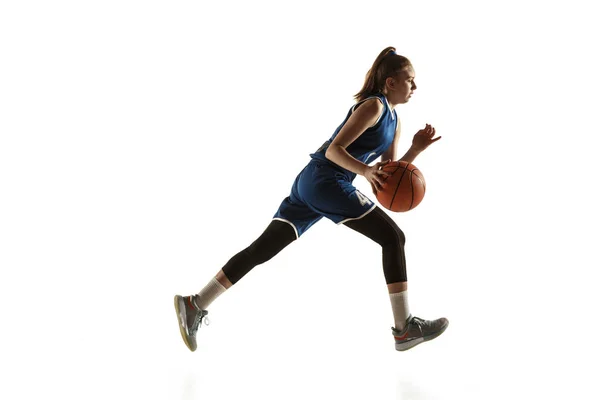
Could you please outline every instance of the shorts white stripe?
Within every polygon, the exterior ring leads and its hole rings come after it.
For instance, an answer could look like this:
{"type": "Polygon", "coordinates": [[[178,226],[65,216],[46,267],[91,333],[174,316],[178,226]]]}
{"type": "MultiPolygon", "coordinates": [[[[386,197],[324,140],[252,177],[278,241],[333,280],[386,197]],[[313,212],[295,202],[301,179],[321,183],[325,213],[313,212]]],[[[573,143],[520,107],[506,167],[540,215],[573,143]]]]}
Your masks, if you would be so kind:
{"type": "Polygon", "coordinates": [[[287,223],[292,226],[296,235],[296,239],[300,238],[299,237],[298,232],[294,224],[287,220],[280,218],[273,218],[273,220],[276,220],[281,221],[287,223]]]}
{"type": "Polygon", "coordinates": [[[337,223],[337,225],[342,224],[348,221],[361,219],[372,211],[374,210],[377,205],[376,204],[372,204],[374,205],[367,211],[360,216],[355,218],[349,218],[337,223]]]}

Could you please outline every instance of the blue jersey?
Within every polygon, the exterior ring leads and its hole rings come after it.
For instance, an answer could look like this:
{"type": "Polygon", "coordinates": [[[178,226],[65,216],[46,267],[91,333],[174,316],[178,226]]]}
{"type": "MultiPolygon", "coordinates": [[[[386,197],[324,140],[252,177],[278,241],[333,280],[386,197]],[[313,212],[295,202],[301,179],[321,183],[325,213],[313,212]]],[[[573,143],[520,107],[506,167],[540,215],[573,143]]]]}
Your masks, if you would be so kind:
{"type": "Polygon", "coordinates": [[[352,156],[363,163],[368,164],[383,154],[388,149],[392,142],[394,137],[397,125],[397,116],[396,111],[391,109],[387,100],[383,94],[376,94],[354,105],[349,111],[346,117],[342,123],[335,131],[331,138],[327,141],[315,152],[309,155],[313,159],[320,160],[331,164],[345,171],[349,178],[353,180],[356,175],[332,162],[325,157],[326,150],[340,131],[358,105],[370,98],[379,98],[382,102],[384,106],[383,112],[374,126],[367,129],[352,143],[346,147],[346,151],[352,156]]]}
{"type": "MultiPolygon", "coordinates": [[[[352,182],[357,175],[328,160],[324,155],[327,149],[361,101],[350,109],[347,116],[328,141],[323,144],[316,152],[311,154],[311,160],[298,175],[293,183],[290,195],[284,199],[273,218],[289,224],[294,228],[296,237],[300,237],[305,231],[322,218],[325,217],[338,224],[362,218],[373,210],[377,206],[374,202],[355,188],[352,182]]],[[[365,164],[373,161],[387,150],[393,141],[397,125],[397,113],[391,109],[387,100],[383,94],[377,94],[368,98],[379,98],[385,106],[382,114],[373,126],[367,129],[352,143],[345,148],[349,154],[365,164]]]]}

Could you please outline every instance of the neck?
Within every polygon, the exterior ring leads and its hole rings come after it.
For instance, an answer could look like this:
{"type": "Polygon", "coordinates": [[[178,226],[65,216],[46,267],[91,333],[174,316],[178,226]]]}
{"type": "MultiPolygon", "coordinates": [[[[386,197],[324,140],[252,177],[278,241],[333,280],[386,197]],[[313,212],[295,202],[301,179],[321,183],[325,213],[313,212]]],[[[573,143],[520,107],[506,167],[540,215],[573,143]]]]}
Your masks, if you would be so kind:
{"type": "Polygon", "coordinates": [[[385,98],[391,110],[395,110],[394,109],[397,104],[390,102],[388,97],[386,93],[384,91],[383,93],[385,98]]]}

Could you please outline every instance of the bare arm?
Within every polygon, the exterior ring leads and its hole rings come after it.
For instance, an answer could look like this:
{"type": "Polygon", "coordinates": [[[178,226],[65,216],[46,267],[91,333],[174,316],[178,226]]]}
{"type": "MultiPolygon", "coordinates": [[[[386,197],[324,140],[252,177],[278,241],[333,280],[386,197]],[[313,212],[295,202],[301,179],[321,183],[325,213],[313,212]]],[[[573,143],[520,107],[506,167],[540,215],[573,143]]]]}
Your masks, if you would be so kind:
{"type": "Polygon", "coordinates": [[[397,153],[397,148],[400,136],[400,121],[398,118],[396,129],[393,140],[389,147],[383,152],[381,157],[381,161],[390,160],[394,161],[395,159],[396,161],[397,153]]]}
{"type": "Polygon", "coordinates": [[[374,125],[383,111],[383,105],[377,98],[368,100],[355,110],[328,148],[325,154],[325,157],[336,164],[358,175],[364,175],[368,166],[350,155],[345,148],[355,141],[365,130],[374,125]]]}
{"type": "Polygon", "coordinates": [[[420,153],[421,152],[416,150],[411,146],[409,149],[403,156],[399,161],[405,161],[409,163],[413,163],[415,159],[420,153]]]}
{"type": "Polygon", "coordinates": [[[436,133],[434,128],[430,125],[426,124],[425,128],[420,130],[414,135],[411,147],[399,161],[405,161],[411,163],[413,163],[416,157],[431,144],[442,138],[439,136],[434,138],[436,133]]]}
{"type": "Polygon", "coordinates": [[[374,191],[381,190],[383,183],[383,178],[392,174],[380,168],[388,162],[378,162],[372,166],[362,163],[347,152],[346,147],[352,143],[367,129],[375,124],[383,111],[383,104],[377,99],[368,100],[356,109],[329,146],[325,154],[327,159],[356,174],[364,176],[371,185],[374,191]]]}

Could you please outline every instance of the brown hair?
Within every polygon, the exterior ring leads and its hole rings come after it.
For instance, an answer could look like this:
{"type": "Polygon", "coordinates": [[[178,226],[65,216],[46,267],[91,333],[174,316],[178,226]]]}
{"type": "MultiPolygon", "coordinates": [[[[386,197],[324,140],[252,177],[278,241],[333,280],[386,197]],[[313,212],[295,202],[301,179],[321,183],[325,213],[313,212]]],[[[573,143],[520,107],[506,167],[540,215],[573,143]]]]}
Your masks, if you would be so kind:
{"type": "Polygon", "coordinates": [[[380,92],[384,87],[386,78],[395,76],[400,71],[406,67],[412,65],[406,57],[396,54],[394,47],[388,47],[380,53],[367,73],[363,87],[354,97],[357,101],[361,101],[372,95],[380,92]]]}

